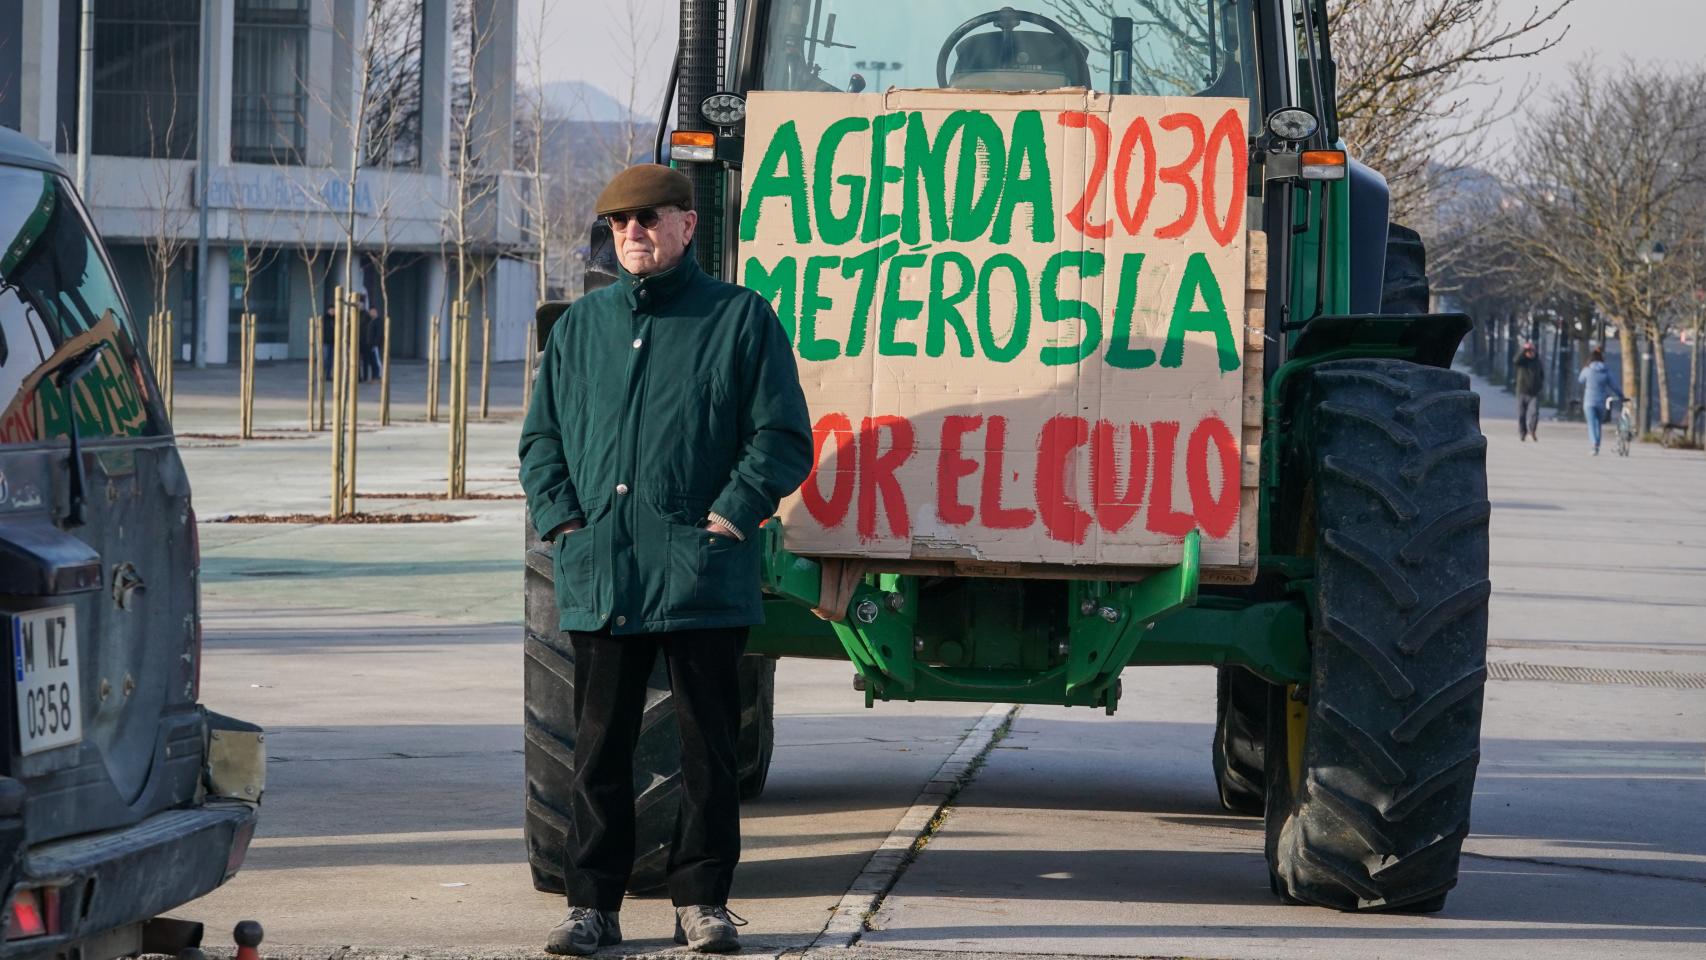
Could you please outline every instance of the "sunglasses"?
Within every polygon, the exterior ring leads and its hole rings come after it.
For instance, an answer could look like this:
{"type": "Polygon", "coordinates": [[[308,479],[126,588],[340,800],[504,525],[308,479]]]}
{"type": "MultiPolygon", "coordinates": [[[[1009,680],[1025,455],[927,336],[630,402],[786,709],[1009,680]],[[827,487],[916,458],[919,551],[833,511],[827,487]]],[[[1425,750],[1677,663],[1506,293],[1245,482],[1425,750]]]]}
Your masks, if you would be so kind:
{"type": "Polygon", "coordinates": [[[606,214],[605,218],[613,230],[622,230],[626,228],[630,220],[637,221],[641,228],[650,230],[655,228],[669,208],[647,208],[638,210],[606,214]]]}

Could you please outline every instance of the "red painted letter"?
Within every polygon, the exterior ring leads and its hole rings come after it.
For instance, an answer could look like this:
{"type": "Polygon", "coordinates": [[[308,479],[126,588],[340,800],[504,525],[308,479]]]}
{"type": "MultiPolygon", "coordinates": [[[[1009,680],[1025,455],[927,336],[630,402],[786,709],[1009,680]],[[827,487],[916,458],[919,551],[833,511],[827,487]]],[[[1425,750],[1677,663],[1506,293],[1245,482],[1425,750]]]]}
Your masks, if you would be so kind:
{"type": "Polygon", "coordinates": [[[1193,172],[1202,159],[1206,134],[1202,120],[1194,114],[1178,113],[1165,116],[1158,122],[1163,131],[1186,130],[1191,138],[1190,150],[1186,157],[1178,163],[1159,169],[1158,174],[1160,181],[1181,188],[1185,195],[1183,212],[1175,221],[1159,228],[1154,235],[1157,239],[1170,239],[1182,236],[1188,232],[1198,216],[1199,192],[1193,172]]]}
{"type": "Polygon", "coordinates": [[[1210,414],[1199,423],[1189,438],[1186,463],[1186,476],[1196,520],[1209,537],[1220,538],[1231,532],[1237,520],[1241,482],[1238,446],[1228,426],[1217,416],[1210,414]],[[1208,473],[1209,443],[1216,445],[1220,454],[1221,491],[1217,499],[1211,493],[1208,473]]]}
{"type": "Polygon", "coordinates": [[[876,503],[881,497],[891,531],[896,537],[909,537],[909,516],[903,490],[893,473],[912,456],[914,445],[914,430],[907,418],[891,415],[864,418],[861,425],[859,445],[859,485],[857,531],[862,542],[876,539],[876,503]],[[878,434],[883,427],[889,428],[892,444],[886,453],[878,454],[878,434]]]}
{"type": "Polygon", "coordinates": [[[1068,222],[1082,234],[1091,238],[1106,238],[1111,234],[1112,221],[1092,225],[1088,220],[1090,208],[1098,193],[1107,172],[1110,132],[1104,118],[1079,111],[1069,111],[1059,114],[1058,123],[1068,129],[1089,128],[1093,140],[1094,152],[1091,171],[1088,176],[1084,192],[1078,202],[1067,214],[1068,222]]]}
{"type": "Polygon", "coordinates": [[[812,471],[800,490],[802,502],[810,515],[826,529],[832,529],[843,524],[852,500],[857,465],[855,461],[854,438],[849,418],[844,413],[832,412],[822,416],[814,427],[814,454],[812,471]],[[834,480],[830,496],[825,500],[818,483],[818,476],[823,468],[822,456],[825,443],[832,435],[835,441],[834,480]]]}
{"type": "Polygon", "coordinates": [[[1028,508],[1002,508],[1001,503],[1001,489],[1004,478],[1003,452],[1007,422],[1006,417],[992,416],[988,420],[984,450],[985,454],[980,506],[983,525],[990,529],[1022,529],[1031,525],[1035,518],[1034,511],[1028,508]]]}
{"type": "Polygon", "coordinates": [[[1093,436],[1091,462],[1093,503],[1098,523],[1108,532],[1117,533],[1130,522],[1140,509],[1147,482],[1149,459],[1148,433],[1141,424],[1133,423],[1129,425],[1130,446],[1126,466],[1126,487],[1123,495],[1116,492],[1119,470],[1118,455],[1114,445],[1116,429],[1111,422],[1105,420],[1097,422],[1093,436]]]}
{"type": "Polygon", "coordinates": [[[1173,478],[1176,446],[1180,427],[1178,422],[1159,422],[1152,423],[1155,455],[1155,468],[1152,498],[1146,524],[1148,530],[1170,536],[1185,537],[1195,526],[1191,514],[1173,510],[1173,478]]]}
{"type": "Polygon", "coordinates": [[[1073,484],[1071,478],[1072,452],[1089,442],[1089,425],[1084,418],[1057,415],[1045,423],[1040,434],[1037,459],[1036,480],[1038,509],[1047,535],[1055,540],[1077,544],[1084,542],[1091,518],[1072,497],[1073,484]]]}
{"type": "Polygon", "coordinates": [[[983,416],[948,415],[944,418],[941,435],[941,451],[938,464],[937,513],[942,522],[954,525],[963,525],[972,521],[974,514],[973,507],[962,502],[959,497],[960,479],[973,473],[977,467],[977,461],[961,456],[963,435],[981,427],[983,416]]]}
{"type": "Polygon", "coordinates": [[[1116,212],[1126,233],[1135,237],[1141,232],[1156,191],[1156,151],[1149,125],[1143,117],[1137,117],[1124,134],[1114,172],[1114,196],[1116,212]],[[1135,202],[1129,199],[1130,164],[1135,154],[1141,152],[1143,165],[1143,177],[1135,202]]]}

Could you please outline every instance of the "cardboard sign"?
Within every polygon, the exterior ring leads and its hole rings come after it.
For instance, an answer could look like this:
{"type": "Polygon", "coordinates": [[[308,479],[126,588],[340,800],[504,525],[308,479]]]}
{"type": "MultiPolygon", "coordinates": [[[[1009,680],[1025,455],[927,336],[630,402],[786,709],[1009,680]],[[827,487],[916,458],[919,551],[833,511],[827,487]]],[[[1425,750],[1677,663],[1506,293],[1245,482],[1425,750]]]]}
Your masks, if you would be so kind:
{"type": "Polygon", "coordinates": [[[1246,99],[1130,97],[1072,91],[1014,94],[897,90],[882,94],[755,92],[749,103],[739,233],[739,280],[770,299],[792,339],[814,424],[815,464],[811,477],[781,508],[790,550],[811,555],[980,564],[1044,564],[1065,575],[1096,575],[1076,568],[1174,564],[1189,530],[1202,531],[1204,564],[1254,563],[1253,484],[1245,410],[1246,336],[1246,99]]]}

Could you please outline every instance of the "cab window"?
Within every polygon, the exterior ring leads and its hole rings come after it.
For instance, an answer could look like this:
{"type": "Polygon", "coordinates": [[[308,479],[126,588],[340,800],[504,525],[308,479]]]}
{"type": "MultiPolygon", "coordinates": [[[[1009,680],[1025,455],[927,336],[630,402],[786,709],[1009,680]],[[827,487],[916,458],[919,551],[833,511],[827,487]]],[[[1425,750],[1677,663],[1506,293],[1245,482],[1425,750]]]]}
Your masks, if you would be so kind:
{"type": "Polygon", "coordinates": [[[82,436],[90,438],[156,435],[164,421],[152,396],[134,336],[134,328],[107,261],[69,184],[57,175],[24,168],[0,167],[0,306],[0,444],[30,444],[68,435],[73,415],[82,436]],[[61,365],[98,342],[106,344],[99,361],[73,390],[70,405],[51,374],[61,365]]]}
{"type": "Polygon", "coordinates": [[[1106,0],[1093,4],[1039,0],[1014,16],[983,0],[943,0],[926,4],[911,0],[771,0],[756,77],[760,89],[874,92],[890,87],[1036,90],[1083,85],[1099,91],[1161,96],[1257,96],[1253,0],[1106,0]],[[1130,51],[1114,44],[1130,28],[1130,51]]]}

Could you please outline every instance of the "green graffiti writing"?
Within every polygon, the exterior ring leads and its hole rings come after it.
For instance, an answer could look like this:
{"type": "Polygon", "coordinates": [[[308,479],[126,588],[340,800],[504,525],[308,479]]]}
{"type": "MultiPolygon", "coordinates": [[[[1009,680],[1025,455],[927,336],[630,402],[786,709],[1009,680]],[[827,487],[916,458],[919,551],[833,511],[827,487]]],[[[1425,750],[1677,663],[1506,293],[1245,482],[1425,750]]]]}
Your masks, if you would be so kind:
{"type": "Polygon", "coordinates": [[[1066,250],[1057,253],[1046,263],[1039,288],[1040,319],[1051,323],[1078,318],[1083,321],[1083,334],[1076,345],[1051,344],[1042,348],[1038,357],[1045,366],[1076,365],[1092,354],[1100,342],[1102,333],[1102,319],[1098,310],[1084,300],[1059,298],[1059,274],[1065,268],[1076,268],[1083,279],[1101,275],[1105,264],[1105,256],[1099,252],[1066,250]]]}
{"type": "MultiPolygon", "coordinates": [[[[850,134],[869,129],[870,124],[864,117],[855,116],[839,119],[827,128],[816,150],[812,191],[813,211],[819,236],[824,243],[834,245],[845,244],[855,237],[864,203],[866,178],[852,173],[833,178],[833,182],[847,186],[849,200],[846,214],[838,216],[833,213],[831,178],[834,171],[834,156],[844,138],[850,134]]],[[[749,202],[747,209],[753,209],[749,202]]]]}
{"type": "Polygon", "coordinates": [[[1183,363],[1184,335],[1190,331],[1209,332],[1215,336],[1221,372],[1229,372],[1239,368],[1239,355],[1221,289],[1204,254],[1196,251],[1188,256],[1159,364],[1164,367],[1178,367],[1183,363]],[[1193,309],[1200,293],[1204,310],[1193,309]]]}
{"type": "Polygon", "coordinates": [[[1031,241],[1041,243],[1053,242],[1056,217],[1052,202],[1053,184],[1047,159],[1046,138],[1040,115],[1037,111],[1020,111],[1015,120],[1005,179],[991,237],[992,242],[1003,244],[1011,242],[1013,213],[1019,204],[1031,206],[1031,241]]]}
{"type": "Polygon", "coordinates": [[[1107,348],[1106,359],[1109,365],[1119,369],[1133,370],[1149,367],[1157,361],[1155,351],[1147,348],[1133,348],[1130,343],[1139,282],[1145,257],[1144,253],[1128,253],[1123,256],[1119,274],[1119,283],[1112,334],[1107,348]]]}
{"type": "Polygon", "coordinates": [[[802,147],[795,122],[790,120],[780,125],[772,138],[760,163],[746,196],[741,218],[740,235],[742,240],[754,240],[765,201],[778,198],[788,199],[795,242],[803,244],[811,240],[802,147]],[[785,163],[787,167],[787,173],[780,172],[785,163]]]}

